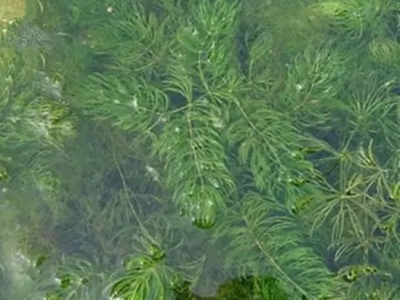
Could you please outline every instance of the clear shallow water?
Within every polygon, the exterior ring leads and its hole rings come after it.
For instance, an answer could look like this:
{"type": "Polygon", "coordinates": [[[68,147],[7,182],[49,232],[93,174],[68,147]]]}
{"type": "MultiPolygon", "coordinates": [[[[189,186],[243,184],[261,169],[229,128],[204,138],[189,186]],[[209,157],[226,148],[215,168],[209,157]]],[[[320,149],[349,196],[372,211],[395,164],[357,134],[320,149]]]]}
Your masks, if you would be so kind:
{"type": "Polygon", "coordinates": [[[398,289],[397,233],[398,165],[398,97],[395,93],[398,80],[396,55],[398,47],[391,23],[397,8],[393,2],[367,3],[324,1],[262,2],[218,1],[212,4],[203,3],[133,2],[108,3],[63,1],[52,3],[31,4],[26,21],[16,24],[2,44],[0,72],[2,77],[0,101],[1,257],[1,276],[0,299],[110,299],[188,299],[208,296],[217,299],[320,299],[397,299],[398,289]]]}

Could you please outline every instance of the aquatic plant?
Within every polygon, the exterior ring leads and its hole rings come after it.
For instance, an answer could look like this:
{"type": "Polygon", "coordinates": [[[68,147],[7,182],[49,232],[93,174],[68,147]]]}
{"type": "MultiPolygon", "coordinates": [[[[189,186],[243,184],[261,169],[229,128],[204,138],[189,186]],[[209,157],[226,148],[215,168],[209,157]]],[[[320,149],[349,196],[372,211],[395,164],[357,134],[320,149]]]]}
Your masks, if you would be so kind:
{"type": "MultiPolygon", "coordinates": [[[[181,1],[177,0],[145,1],[42,1],[28,4],[27,19],[51,39],[51,47],[36,47],[43,41],[24,43],[25,51],[5,37],[2,46],[0,70],[2,76],[0,102],[0,206],[0,263],[9,269],[12,251],[22,254],[32,290],[24,292],[27,298],[42,295],[49,299],[308,299],[399,299],[400,293],[398,250],[400,209],[399,158],[399,91],[397,23],[393,21],[399,8],[395,1],[269,1],[249,0],[181,1]]],[[[13,282],[1,268],[0,296],[11,300],[13,282]]],[[[14,24],[16,32],[22,32],[26,23],[22,20],[14,24]]]]}

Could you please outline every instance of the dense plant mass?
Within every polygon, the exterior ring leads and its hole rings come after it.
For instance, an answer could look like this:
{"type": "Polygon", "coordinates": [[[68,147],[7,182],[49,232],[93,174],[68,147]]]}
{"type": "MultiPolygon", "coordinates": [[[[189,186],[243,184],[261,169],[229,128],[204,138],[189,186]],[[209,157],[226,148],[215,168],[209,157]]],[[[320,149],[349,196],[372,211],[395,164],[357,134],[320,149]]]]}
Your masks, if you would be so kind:
{"type": "Polygon", "coordinates": [[[8,27],[2,37],[0,58],[0,299],[127,299],[306,299],[311,300],[400,299],[400,173],[400,4],[394,0],[282,0],[278,1],[242,0],[42,0],[28,2],[25,16],[8,27]]]}

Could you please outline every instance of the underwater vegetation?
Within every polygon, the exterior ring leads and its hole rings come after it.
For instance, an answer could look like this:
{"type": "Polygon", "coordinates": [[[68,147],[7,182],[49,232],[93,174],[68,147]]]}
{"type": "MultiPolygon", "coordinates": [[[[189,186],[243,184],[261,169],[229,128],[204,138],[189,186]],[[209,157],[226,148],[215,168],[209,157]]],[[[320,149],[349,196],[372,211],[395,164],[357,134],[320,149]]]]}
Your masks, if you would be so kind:
{"type": "Polygon", "coordinates": [[[154,299],[377,300],[400,299],[400,39],[400,4],[394,0],[280,0],[276,1],[254,0],[80,0],[28,1],[25,15],[7,28],[0,40],[0,283],[0,299],[93,300],[109,299],[128,300],[154,299]]]}

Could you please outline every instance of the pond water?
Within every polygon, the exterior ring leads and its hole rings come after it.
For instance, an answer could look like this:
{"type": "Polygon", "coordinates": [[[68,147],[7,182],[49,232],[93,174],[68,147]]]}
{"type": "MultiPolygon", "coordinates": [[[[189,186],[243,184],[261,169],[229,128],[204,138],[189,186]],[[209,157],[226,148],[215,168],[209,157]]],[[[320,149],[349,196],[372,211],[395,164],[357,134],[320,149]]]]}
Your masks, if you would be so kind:
{"type": "Polygon", "coordinates": [[[40,0],[27,3],[26,13],[3,30],[0,48],[0,170],[0,300],[159,299],[309,299],[400,299],[399,222],[400,108],[399,93],[400,79],[399,8],[395,1],[266,1],[258,0],[174,1],[100,1],[40,0]]]}

